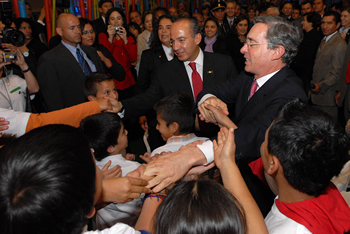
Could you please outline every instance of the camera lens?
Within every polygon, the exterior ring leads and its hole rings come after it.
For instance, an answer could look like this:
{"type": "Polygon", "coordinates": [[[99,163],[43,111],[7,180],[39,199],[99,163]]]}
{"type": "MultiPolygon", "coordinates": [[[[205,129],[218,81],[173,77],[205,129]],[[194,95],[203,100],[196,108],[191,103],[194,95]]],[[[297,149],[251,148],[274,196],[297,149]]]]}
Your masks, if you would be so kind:
{"type": "Polygon", "coordinates": [[[14,30],[13,31],[9,33],[8,38],[10,43],[15,46],[18,47],[24,45],[25,41],[25,36],[22,32],[14,30]]]}

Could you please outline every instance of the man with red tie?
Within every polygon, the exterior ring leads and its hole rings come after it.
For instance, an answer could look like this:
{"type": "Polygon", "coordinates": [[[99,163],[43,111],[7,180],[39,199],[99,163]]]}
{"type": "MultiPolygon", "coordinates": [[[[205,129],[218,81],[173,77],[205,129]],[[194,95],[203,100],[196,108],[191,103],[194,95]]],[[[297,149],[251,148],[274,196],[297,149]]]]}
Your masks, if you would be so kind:
{"type": "Polygon", "coordinates": [[[172,46],[175,55],[174,59],[166,63],[158,69],[152,83],[146,92],[132,98],[122,101],[125,111],[125,119],[142,115],[147,111],[153,108],[154,104],[162,98],[176,92],[180,92],[188,94],[195,101],[198,94],[203,89],[211,87],[217,84],[231,80],[237,76],[237,72],[231,57],[224,55],[211,53],[202,51],[199,46],[202,37],[200,32],[200,28],[198,24],[195,20],[182,18],[174,22],[171,28],[171,38],[170,42],[172,46]]]}

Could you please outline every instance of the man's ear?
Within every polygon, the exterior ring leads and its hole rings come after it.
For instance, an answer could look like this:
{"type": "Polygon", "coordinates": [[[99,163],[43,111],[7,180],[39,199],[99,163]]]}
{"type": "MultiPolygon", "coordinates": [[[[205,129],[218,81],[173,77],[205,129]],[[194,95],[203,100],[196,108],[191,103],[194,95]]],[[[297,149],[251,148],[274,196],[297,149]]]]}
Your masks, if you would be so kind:
{"type": "Polygon", "coordinates": [[[271,155],[271,157],[269,159],[269,163],[268,167],[266,171],[269,175],[271,175],[275,174],[278,170],[280,166],[280,163],[277,157],[273,155],[271,155]]]}
{"type": "Polygon", "coordinates": [[[198,46],[199,45],[202,39],[202,36],[199,32],[195,37],[195,42],[198,46]]]}
{"type": "Polygon", "coordinates": [[[274,53],[272,59],[273,60],[278,60],[282,58],[282,57],[285,53],[285,48],[282,46],[281,45],[277,46],[274,50],[273,48],[274,51],[274,53]]]}
{"type": "Polygon", "coordinates": [[[92,95],[89,95],[88,98],[89,101],[94,101],[98,99],[94,96],[92,95]]]}
{"type": "Polygon", "coordinates": [[[56,29],[57,34],[61,36],[62,36],[62,29],[58,27],[56,29]]]}

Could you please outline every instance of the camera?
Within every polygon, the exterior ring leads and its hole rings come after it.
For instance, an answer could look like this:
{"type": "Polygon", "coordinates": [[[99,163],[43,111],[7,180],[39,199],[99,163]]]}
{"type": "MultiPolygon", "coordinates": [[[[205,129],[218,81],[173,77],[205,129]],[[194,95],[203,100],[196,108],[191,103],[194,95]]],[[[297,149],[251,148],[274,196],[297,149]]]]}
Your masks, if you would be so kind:
{"type": "Polygon", "coordinates": [[[2,38],[0,38],[0,44],[3,43],[9,43],[17,47],[24,45],[25,41],[25,35],[21,32],[10,27],[8,27],[6,26],[3,31],[0,35],[2,35],[2,38]]]}
{"type": "Polygon", "coordinates": [[[112,27],[115,29],[115,33],[121,32],[120,27],[112,27]]]}
{"type": "Polygon", "coordinates": [[[4,63],[9,62],[16,61],[17,59],[17,53],[15,52],[6,52],[4,53],[3,54],[3,61],[4,63]]]}

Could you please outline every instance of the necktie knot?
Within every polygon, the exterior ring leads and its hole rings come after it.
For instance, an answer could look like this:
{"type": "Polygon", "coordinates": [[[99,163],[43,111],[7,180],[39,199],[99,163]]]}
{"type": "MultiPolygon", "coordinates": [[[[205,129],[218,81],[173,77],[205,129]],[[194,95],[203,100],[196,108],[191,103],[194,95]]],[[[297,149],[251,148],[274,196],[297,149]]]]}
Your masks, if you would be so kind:
{"type": "Polygon", "coordinates": [[[190,62],[189,65],[191,67],[192,71],[196,71],[196,63],[194,62],[190,62]]]}

